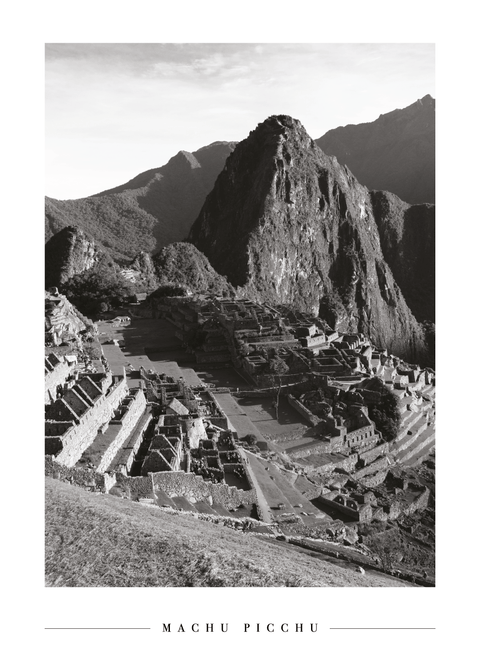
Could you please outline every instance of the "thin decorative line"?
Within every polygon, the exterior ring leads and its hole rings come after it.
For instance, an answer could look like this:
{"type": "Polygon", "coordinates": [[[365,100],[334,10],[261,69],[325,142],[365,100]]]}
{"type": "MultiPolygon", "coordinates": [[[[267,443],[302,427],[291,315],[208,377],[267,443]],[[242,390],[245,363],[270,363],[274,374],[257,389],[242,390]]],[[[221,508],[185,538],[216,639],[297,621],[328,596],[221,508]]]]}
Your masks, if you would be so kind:
{"type": "Polygon", "coordinates": [[[345,630],[343,629],[368,630],[390,630],[395,629],[408,630],[406,629],[415,630],[435,630],[435,627],[422,627],[418,628],[414,627],[330,627],[330,629],[340,629],[345,630]]]}
{"type": "Polygon", "coordinates": [[[98,627],[100,628],[92,627],[47,627],[44,629],[51,630],[150,630],[150,627],[143,628],[133,627],[131,628],[127,627],[123,628],[107,627],[98,627]]]}

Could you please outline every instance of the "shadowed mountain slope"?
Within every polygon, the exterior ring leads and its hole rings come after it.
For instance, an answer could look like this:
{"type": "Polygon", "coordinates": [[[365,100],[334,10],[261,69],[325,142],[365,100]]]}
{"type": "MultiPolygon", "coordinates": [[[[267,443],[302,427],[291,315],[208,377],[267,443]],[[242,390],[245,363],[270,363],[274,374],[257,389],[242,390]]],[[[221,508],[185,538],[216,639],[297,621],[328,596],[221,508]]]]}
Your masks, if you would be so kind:
{"type": "Polygon", "coordinates": [[[225,160],[235,146],[234,142],[215,142],[192,153],[181,151],[163,167],[146,171],[125,184],[90,197],[62,201],[46,197],[46,240],[66,226],[79,226],[88,234],[108,249],[114,259],[119,260],[131,259],[141,251],[153,253],[165,245],[185,238],[217,176],[224,166],[225,160]]]}
{"type": "Polygon", "coordinates": [[[392,271],[412,312],[419,321],[435,321],[435,206],[431,204],[408,205],[392,193],[379,191],[372,191],[371,196],[372,208],[379,232],[382,251],[385,259],[392,271]]]}
{"type": "Polygon", "coordinates": [[[373,122],[341,127],[329,131],[315,142],[327,154],[336,157],[340,163],[346,164],[360,182],[370,189],[391,191],[408,203],[435,203],[435,101],[429,94],[407,107],[383,114],[373,122]]]}
{"type": "Polygon", "coordinates": [[[215,269],[251,297],[272,303],[293,304],[302,310],[318,314],[336,328],[365,332],[380,345],[410,361],[420,361],[426,352],[423,331],[412,314],[384,257],[370,193],[354,176],[333,157],[326,156],[308,135],[299,121],[283,115],[271,117],[257,127],[231,154],[188,237],[208,258],[215,269]]]}
{"type": "Polygon", "coordinates": [[[70,279],[94,267],[101,260],[109,256],[99,249],[92,237],[85,234],[83,230],[73,226],[68,226],[60,231],[47,241],[45,248],[45,287],[60,286],[70,279]]]}

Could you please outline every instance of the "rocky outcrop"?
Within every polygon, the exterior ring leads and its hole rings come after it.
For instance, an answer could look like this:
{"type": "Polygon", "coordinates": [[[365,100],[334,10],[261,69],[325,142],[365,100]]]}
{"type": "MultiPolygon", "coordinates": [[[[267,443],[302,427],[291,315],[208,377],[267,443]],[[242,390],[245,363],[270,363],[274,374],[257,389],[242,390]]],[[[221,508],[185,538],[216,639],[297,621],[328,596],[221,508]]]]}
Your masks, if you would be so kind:
{"type": "Polygon", "coordinates": [[[45,282],[47,288],[61,285],[74,276],[92,268],[99,260],[103,253],[99,249],[92,238],[76,227],[70,226],[62,230],[48,241],[45,246],[45,282]]]}
{"type": "Polygon", "coordinates": [[[172,285],[179,286],[193,293],[200,294],[206,293],[227,296],[232,296],[234,292],[233,288],[226,279],[215,271],[206,257],[193,244],[182,242],[169,245],[162,249],[158,254],[153,257],[153,262],[160,287],[166,285],[172,285]]]}
{"type": "Polygon", "coordinates": [[[371,195],[373,212],[378,228],[383,255],[391,270],[412,312],[419,321],[435,322],[435,206],[431,204],[409,205],[390,192],[373,191],[371,195]]]}
{"type": "Polygon", "coordinates": [[[45,338],[47,342],[57,345],[77,339],[80,333],[88,329],[93,329],[93,325],[91,321],[80,313],[70,302],[66,297],[56,292],[52,293],[45,291],[45,338]]]}
{"type": "Polygon", "coordinates": [[[326,154],[335,156],[341,164],[346,164],[360,182],[370,189],[391,191],[408,203],[435,203],[435,100],[428,95],[405,108],[381,115],[376,121],[337,128],[329,131],[315,142],[326,154]]]}
{"type": "Polygon", "coordinates": [[[420,361],[425,350],[423,332],[408,307],[384,257],[370,194],[346,167],[342,167],[335,158],[326,156],[308,135],[300,122],[287,116],[274,116],[259,125],[231,154],[190,233],[189,239],[206,255],[217,272],[226,276],[233,285],[253,298],[274,303],[290,304],[327,319],[333,327],[364,332],[375,342],[410,361],[420,361]]]}
{"type": "Polygon", "coordinates": [[[144,172],[125,184],[90,197],[63,201],[46,197],[46,241],[62,229],[69,226],[80,226],[99,243],[107,247],[113,258],[119,261],[131,259],[142,250],[153,253],[169,243],[183,240],[187,235],[218,175],[224,166],[225,160],[235,146],[234,142],[215,142],[192,153],[181,151],[162,167],[144,172]]]}

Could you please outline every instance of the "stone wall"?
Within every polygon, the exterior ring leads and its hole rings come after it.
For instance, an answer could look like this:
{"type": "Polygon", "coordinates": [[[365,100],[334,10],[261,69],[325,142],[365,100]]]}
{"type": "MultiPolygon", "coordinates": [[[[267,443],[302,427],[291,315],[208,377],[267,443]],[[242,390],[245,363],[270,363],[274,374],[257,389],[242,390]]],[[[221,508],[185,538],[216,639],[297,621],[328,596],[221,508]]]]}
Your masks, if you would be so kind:
{"type": "Polygon", "coordinates": [[[119,422],[119,428],[118,432],[106,450],[97,469],[99,473],[105,472],[118,452],[133,430],[143,413],[146,407],[146,399],[142,390],[139,389],[134,391],[132,402],[128,409],[119,422]]]}
{"type": "Polygon", "coordinates": [[[61,480],[85,489],[100,492],[106,492],[109,488],[106,487],[104,476],[90,469],[79,467],[68,467],[58,462],[51,456],[45,456],[45,476],[51,477],[56,479],[61,480]]]}
{"type": "Polygon", "coordinates": [[[287,453],[291,459],[296,460],[294,459],[302,458],[317,454],[333,454],[342,452],[343,444],[333,445],[328,441],[319,442],[312,445],[308,445],[305,447],[294,447],[287,450],[287,453]]]}
{"type": "Polygon", "coordinates": [[[372,516],[372,509],[369,504],[361,505],[357,509],[351,508],[321,495],[316,498],[319,502],[336,509],[355,520],[362,522],[369,520],[372,516]]]}
{"type": "Polygon", "coordinates": [[[212,497],[213,504],[222,504],[226,509],[238,508],[241,504],[248,505],[256,502],[256,494],[254,490],[246,491],[231,487],[224,484],[213,483],[206,481],[192,473],[178,472],[158,472],[149,475],[152,477],[153,488],[162,490],[170,497],[179,496],[183,496],[192,501],[202,501],[212,497]]]}
{"type": "Polygon", "coordinates": [[[47,436],[45,440],[45,449],[47,454],[57,454],[56,460],[66,466],[71,467],[77,462],[83,453],[93,442],[99,429],[103,424],[108,423],[113,416],[115,410],[123,399],[128,393],[128,387],[125,379],[121,378],[110,390],[108,394],[98,399],[93,407],[89,408],[83,415],[81,419],[60,437],[47,436]],[[56,453],[61,446],[60,454],[56,453]]]}
{"type": "MultiPolygon", "coordinates": [[[[49,404],[56,399],[57,386],[64,384],[71,371],[70,365],[65,361],[59,361],[52,369],[46,372],[45,379],[45,404],[49,404]]],[[[48,368],[52,367],[50,361],[48,368]]]]}
{"type": "Polygon", "coordinates": [[[356,478],[360,479],[368,475],[387,469],[390,463],[386,456],[381,458],[374,461],[367,466],[360,469],[355,474],[356,478]]]}
{"type": "Polygon", "coordinates": [[[366,466],[375,460],[379,456],[387,454],[389,450],[389,443],[382,443],[374,447],[363,452],[359,452],[360,456],[359,458],[358,465],[361,469],[366,466]]]}
{"type": "Polygon", "coordinates": [[[367,476],[363,478],[359,479],[359,481],[363,486],[368,487],[375,487],[379,485],[384,482],[388,474],[388,470],[384,470],[376,473],[372,475],[367,476]]]}
{"type": "Polygon", "coordinates": [[[131,468],[135,457],[142,443],[144,437],[152,418],[150,410],[145,410],[126,444],[118,451],[115,457],[110,464],[108,468],[108,472],[119,472],[127,475],[131,468]]]}
{"type": "MultiPolygon", "coordinates": [[[[280,392],[281,396],[286,396],[291,393],[301,394],[312,390],[319,386],[326,385],[326,382],[323,381],[324,377],[319,374],[310,373],[302,375],[307,378],[308,376],[309,380],[300,382],[289,383],[285,382],[285,377],[282,376],[282,384],[280,392]]],[[[278,384],[272,386],[271,384],[261,389],[240,391],[236,392],[235,396],[242,398],[249,398],[247,397],[258,398],[276,396],[278,393],[278,384]]]]}
{"type": "Polygon", "coordinates": [[[289,404],[303,417],[314,427],[320,423],[320,418],[309,411],[300,401],[296,399],[290,394],[288,394],[287,397],[289,404]]]}
{"type": "MultiPolygon", "coordinates": [[[[255,386],[273,387],[277,384],[276,390],[278,391],[278,375],[274,374],[263,374],[259,375],[254,375],[253,378],[255,386]]],[[[306,377],[310,375],[307,371],[304,373],[289,373],[280,376],[281,381],[281,385],[292,385],[302,383],[306,377]]]]}
{"type": "Polygon", "coordinates": [[[225,484],[211,483],[191,473],[179,472],[159,472],[139,477],[129,477],[120,473],[100,474],[90,469],[78,467],[68,467],[60,463],[50,456],[45,456],[45,475],[55,478],[89,490],[107,493],[113,488],[124,497],[136,501],[144,498],[153,499],[156,490],[163,490],[169,497],[183,496],[192,501],[202,501],[211,499],[214,504],[220,504],[229,509],[236,509],[242,505],[248,506],[258,503],[255,489],[246,491],[231,487],[225,484]]]}
{"type": "Polygon", "coordinates": [[[343,459],[337,461],[333,461],[320,466],[313,464],[312,465],[300,463],[305,472],[314,472],[319,475],[326,475],[331,473],[336,469],[342,469],[346,472],[351,473],[355,468],[358,458],[357,454],[353,454],[348,456],[342,456],[343,459]]]}
{"type": "Polygon", "coordinates": [[[416,511],[425,509],[428,505],[430,494],[430,490],[426,487],[424,491],[409,505],[403,508],[402,513],[407,514],[405,515],[410,515],[416,511]]]}
{"type": "Polygon", "coordinates": [[[375,432],[375,427],[373,423],[372,423],[346,433],[346,447],[358,449],[374,446],[377,442],[379,437],[375,432]]]}

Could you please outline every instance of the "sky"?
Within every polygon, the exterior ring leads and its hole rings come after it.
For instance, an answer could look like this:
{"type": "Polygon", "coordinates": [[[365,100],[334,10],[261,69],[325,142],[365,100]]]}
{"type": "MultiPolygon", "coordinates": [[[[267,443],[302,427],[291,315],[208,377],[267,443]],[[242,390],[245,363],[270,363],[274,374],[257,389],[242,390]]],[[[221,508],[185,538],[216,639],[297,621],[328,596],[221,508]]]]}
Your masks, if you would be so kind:
{"type": "Polygon", "coordinates": [[[381,114],[405,107],[428,94],[434,96],[434,66],[435,50],[433,44],[292,44],[288,43],[142,44],[48,43],[46,47],[46,109],[46,194],[54,198],[65,199],[87,196],[124,183],[143,171],[162,166],[180,150],[194,151],[215,141],[239,141],[271,114],[287,114],[301,121],[312,138],[318,138],[332,128],[375,120],[381,114]]]}

